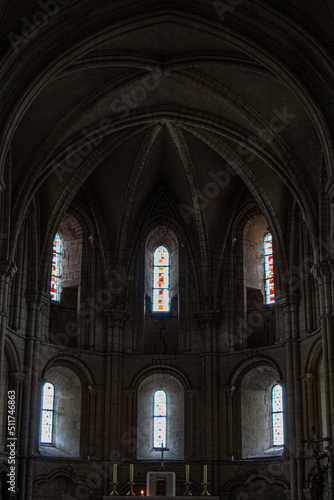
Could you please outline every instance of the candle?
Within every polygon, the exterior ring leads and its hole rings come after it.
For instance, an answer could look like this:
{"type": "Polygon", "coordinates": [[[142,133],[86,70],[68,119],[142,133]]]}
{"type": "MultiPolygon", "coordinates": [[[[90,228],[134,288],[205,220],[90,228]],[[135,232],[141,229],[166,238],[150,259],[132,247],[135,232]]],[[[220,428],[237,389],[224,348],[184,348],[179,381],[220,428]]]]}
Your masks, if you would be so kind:
{"type": "Polygon", "coordinates": [[[117,483],[117,464],[113,464],[113,483],[117,483]]]}
{"type": "Polygon", "coordinates": [[[186,483],[187,483],[191,482],[189,480],[189,474],[190,466],[188,465],[186,465],[186,483]]]}
{"type": "Polygon", "coordinates": [[[135,482],[133,481],[134,475],[134,464],[130,464],[130,483],[131,483],[135,482]]]}
{"type": "Polygon", "coordinates": [[[203,468],[203,483],[207,483],[207,465],[204,465],[203,468]]]}
{"type": "Polygon", "coordinates": [[[144,496],[144,490],[141,490],[140,496],[144,496]]]}

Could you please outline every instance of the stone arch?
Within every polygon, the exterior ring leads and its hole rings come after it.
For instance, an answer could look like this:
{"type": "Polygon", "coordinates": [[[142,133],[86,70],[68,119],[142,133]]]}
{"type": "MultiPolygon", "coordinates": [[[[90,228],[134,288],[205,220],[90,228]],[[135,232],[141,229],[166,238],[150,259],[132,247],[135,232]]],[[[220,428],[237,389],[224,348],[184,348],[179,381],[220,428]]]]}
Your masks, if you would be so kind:
{"type": "MultiPolygon", "coordinates": [[[[258,356],[254,350],[248,359],[240,365],[231,377],[231,384],[233,392],[233,417],[235,421],[234,426],[234,450],[238,458],[253,458],[261,456],[281,455],[284,447],[274,448],[272,444],[271,396],[271,392],[274,385],[282,379],[282,373],[278,365],[268,357],[258,356]]],[[[283,408],[286,408],[285,401],[286,397],[283,391],[283,408]]]]}
{"type": "Polygon", "coordinates": [[[53,383],[55,387],[55,407],[54,411],[55,417],[55,431],[54,446],[58,449],[64,452],[84,459],[88,455],[89,445],[89,428],[95,423],[89,422],[91,401],[90,392],[91,388],[95,385],[94,380],[87,366],[81,361],[74,362],[73,359],[59,358],[50,359],[42,373],[42,380],[49,381],[53,383]]]}
{"type": "Polygon", "coordinates": [[[237,478],[226,483],[223,490],[229,492],[229,500],[238,500],[244,498],[255,498],[258,500],[266,500],[270,498],[274,500],[282,500],[290,498],[290,486],[284,475],[281,465],[276,466],[271,463],[267,469],[268,473],[261,472],[257,469],[252,469],[245,474],[239,474],[237,478]]]}
{"type": "Polygon", "coordinates": [[[89,481],[90,476],[79,474],[72,468],[64,466],[51,471],[51,473],[39,474],[34,478],[33,485],[33,490],[34,498],[42,500],[49,498],[52,500],[57,500],[65,494],[70,498],[87,498],[92,493],[94,486],[90,480],[89,481]]]}
{"type": "Polygon", "coordinates": [[[133,421],[137,429],[137,442],[136,447],[138,460],[159,460],[160,456],[158,452],[153,450],[152,438],[153,434],[153,395],[156,390],[161,389],[165,391],[167,395],[167,446],[171,449],[165,452],[165,458],[168,460],[183,460],[185,455],[186,441],[188,438],[188,430],[185,429],[185,422],[190,420],[188,417],[190,412],[189,403],[189,397],[190,383],[184,374],[180,371],[162,366],[157,366],[153,368],[148,367],[135,377],[132,383],[134,402],[134,417],[133,421]]]}

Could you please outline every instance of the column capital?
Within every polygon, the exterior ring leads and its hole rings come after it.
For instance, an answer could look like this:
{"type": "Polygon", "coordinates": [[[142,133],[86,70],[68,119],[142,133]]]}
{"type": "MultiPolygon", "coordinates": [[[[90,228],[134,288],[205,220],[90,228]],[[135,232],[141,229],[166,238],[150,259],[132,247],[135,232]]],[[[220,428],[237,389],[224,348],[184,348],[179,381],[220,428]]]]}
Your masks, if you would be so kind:
{"type": "Polygon", "coordinates": [[[22,381],[23,381],[26,375],[25,373],[21,372],[12,372],[8,374],[10,378],[14,383],[18,384],[22,381]]]}
{"type": "Polygon", "coordinates": [[[49,306],[50,301],[50,297],[48,293],[36,291],[27,291],[26,294],[26,298],[27,302],[31,308],[35,308],[37,310],[41,310],[42,312],[46,309],[45,308],[49,306]]]}
{"type": "Polygon", "coordinates": [[[318,282],[322,283],[331,278],[331,273],[333,273],[334,268],[334,264],[333,260],[329,260],[327,261],[323,261],[313,265],[310,271],[318,282]]]}
{"type": "Polygon", "coordinates": [[[330,177],[325,186],[325,190],[329,196],[331,203],[334,203],[334,177],[330,177]]]}
{"type": "Polygon", "coordinates": [[[293,305],[298,305],[300,301],[300,294],[298,293],[290,293],[288,294],[279,296],[276,300],[278,307],[285,307],[293,305]]]}
{"type": "Polygon", "coordinates": [[[1,275],[5,278],[13,279],[14,275],[17,271],[17,267],[15,263],[11,261],[2,260],[1,262],[0,260],[0,275],[1,275]]]}
{"type": "Polygon", "coordinates": [[[125,323],[129,317],[129,313],[123,310],[118,310],[110,308],[106,308],[103,312],[103,315],[106,319],[108,326],[115,327],[113,326],[123,327],[125,323]]]}
{"type": "Polygon", "coordinates": [[[217,310],[210,310],[206,311],[200,311],[195,313],[194,315],[198,323],[201,330],[206,328],[208,326],[218,327],[221,317],[221,311],[217,310]]]}

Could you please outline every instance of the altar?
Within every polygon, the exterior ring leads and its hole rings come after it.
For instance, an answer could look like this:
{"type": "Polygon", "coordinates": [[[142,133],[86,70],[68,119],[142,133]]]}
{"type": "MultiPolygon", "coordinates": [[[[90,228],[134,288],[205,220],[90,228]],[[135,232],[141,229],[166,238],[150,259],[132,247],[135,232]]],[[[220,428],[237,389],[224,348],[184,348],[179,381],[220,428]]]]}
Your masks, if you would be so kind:
{"type": "MultiPolygon", "coordinates": [[[[172,496],[174,497],[168,496],[164,496],[164,500],[184,500],[184,496],[172,496]]],[[[145,499],[156,500],[162,500],[161,496],[139,496],[139,498],[145,499]]],[[[129,496],[123,496],[119,495],[118,497],[117,495],[117,500],[129,500],[129,496]]],[[[203,496],[192,496],[192,500],[203,500],[203,496]]],[[[220,496],[210,496],[210,500],[220,500],[220,496]]],[[[110,500],[112,496],[105,496],[104,495],[103,500],[110,500]]]]}
{"type": "MultiPolygon", "coordinates": [[[[148,498],[154,500],[160,500],[162,496],[167,500],[179,500],[184,499],[184,496],[192,496],[192,498],[198,500],[204,496],[211,496],[207,489],[208,484],[207,473],[207,465],[203,465],[203,492],[199,495],[193,496],[190,490],[190,465],[186,463],[185,485],[186,489],[182,496],[176,496],[176,474],[172,471],[166,470],[163,460],[163,452],[168,449],[162,446],[160,450],[161,454],[161,465],[158,470],[146,472],[146,495],[143,489],[140,495],[136,495],[134,491],[134,464],[130,464],[129,484],[130,488],[126,495],[120,495],[117,491],[117,485],[119,484],[117,481],[118,474],[117,469],[117,464],[113,464],[113,489],[108,496],[103,496],[103,500],[109,500],[113,496],[117,496],[119,500],[125,500],[129,498],[129,496],[139,496],[143,498],[148,498]]],[[[211,500],[219,500],[219,496],[212,496],[211,500]]]]}

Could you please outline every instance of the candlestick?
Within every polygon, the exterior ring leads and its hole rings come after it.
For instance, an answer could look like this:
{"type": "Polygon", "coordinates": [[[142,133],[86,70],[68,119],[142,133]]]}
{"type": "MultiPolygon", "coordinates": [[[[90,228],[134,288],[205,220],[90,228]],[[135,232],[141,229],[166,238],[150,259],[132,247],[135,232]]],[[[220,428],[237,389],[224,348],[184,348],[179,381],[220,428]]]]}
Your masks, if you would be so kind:
{"type": "Polygon", "coordinates": [[[130,483],[133,483],[134,477],[134,464],[130,464],[130,483]]]}
{"type": "Polygon", "coordinates": [[[117,483],[117,464],[113,464],[113,483],[117,483]]]}
{"type": "Polygon", "coordinates": [[[117,488],[117,484],[119,483],[112,483],[113,485],[113,490],[110,494],[110,496],[118,496],[119,494],[116,489],[117,488]]]}
{"type": "Polygon", "coordinates": [[[207,465],[204,465],[203,468],[203,483],[207,483],[207,465]]]}
{"type": "Polygon", "coordinates": [[[189,489],[191,484],[189,480],[189,475],[190,467],[187,463],[186,468],[186,480],[185,484],[186,486],[186,490],[183,496],[192,496],[192,495],[189,489]]]}
{"type": "Polygon", "coordinates": [[[126,495],[127,496],[136,496],[133,490],[133,487],[135,483],[134,482],[130,482],[129,485],[130,485],[130,489],[126,495]]]}

